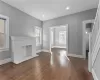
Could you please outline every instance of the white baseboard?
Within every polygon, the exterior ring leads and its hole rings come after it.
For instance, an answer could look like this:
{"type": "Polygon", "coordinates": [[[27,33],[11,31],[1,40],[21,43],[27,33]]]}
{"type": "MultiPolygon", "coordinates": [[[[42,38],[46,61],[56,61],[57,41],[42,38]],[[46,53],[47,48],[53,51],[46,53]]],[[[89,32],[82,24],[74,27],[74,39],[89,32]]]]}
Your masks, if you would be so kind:
{"type": "Polygon", "coordinates": [[[0,65],[8,63],[12,61],[11,58],[6,58],[8,59],[0,60],[0,65]]]}
{"type": "Polygon", "coordinates": [[[38,53],[42,52],[42,50],[38,50],[38,51],[35,52],[38,53]]]}
{"type": "Polygon", "coordinates": [[[67,56],[75,57],[80,58],[84,58],[84,56],[82,55],[71,54],[67,54],[67,56]]]}
{"type": "Polygon", "coordinates": [[[48,50],[43,49],[36,51],[36,53],[45,52],[49,52],[50,54],[50,51],[48,50]]]}
{"type": "Polygon", "coordinates": [[[97,77],[96,73],[95,73],[94,69],[92,69],[92,73],[94,80],[99,80],[97,77]]]}
{"type": "Polygon", "coordinates": [[[49,52],[50,54],[50,51],[48,50],[43,49],[41,50],[36,51],[36,53],[45,52],[49,52]]]}
{"type": "Polygon", "coordinates": [[[50,51],[48,50],[41,49],[43,50],[40,51],[45,52],[49,52],[50,54],[50,51]]]}
{"type": "Polygon", "coordinates": [[[9,49],[0,49],[0,52],[7,51],[9,51],[9,49]]]}
{"type": "Polygon", "coordinates": [[[65,48],[67,47],[56,46],[52,46],[52,48],[65,48]]]}

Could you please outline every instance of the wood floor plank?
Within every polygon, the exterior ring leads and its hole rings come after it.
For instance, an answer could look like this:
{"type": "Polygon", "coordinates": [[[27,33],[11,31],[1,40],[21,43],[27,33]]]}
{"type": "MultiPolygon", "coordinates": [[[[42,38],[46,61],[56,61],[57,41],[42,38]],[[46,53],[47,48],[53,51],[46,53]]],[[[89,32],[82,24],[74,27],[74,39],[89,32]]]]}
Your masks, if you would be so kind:
{"type": "Polygon", "coordinates": [[[68,58],[64,55],[66,54],[65,49],[52,49],[52,54],[44,52],[42,52],[38,54],[39,56],[30,60],[24,62],[20,64],[16,65],[12,63],[10,63],[0,66],[0,80],[89,80],[88,76],[89,74],[88,75],[87,64],[87,60],[82,59],[78,58],[69,57],[70,60],[68,60],[68,58]]]}

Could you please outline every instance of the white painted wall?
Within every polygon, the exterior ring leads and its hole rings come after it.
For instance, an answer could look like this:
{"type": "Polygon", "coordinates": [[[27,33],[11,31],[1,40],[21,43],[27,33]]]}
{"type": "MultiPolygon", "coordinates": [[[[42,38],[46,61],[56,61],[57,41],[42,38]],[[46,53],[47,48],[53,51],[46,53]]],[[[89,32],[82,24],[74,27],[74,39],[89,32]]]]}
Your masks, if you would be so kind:
{"type": "Polygon", "coordinates": [[[95,18],[96,12],[97,9],[95,9],[97,8],[93,9],[77,13],[61,17],[49,20],[43,22],[43,49],[45,49],[49,50],[50,48],[49,43],[50,45],[49,41],[50,43],[49,39],[50,40],[49,28],[53,26],[56,26],[68,24],[69,25],[68,28],[69,26],[68,32],[69,30],[68,35],[68,49],[69,53],[78,55],[82,55],[82,48],[83,44],[82,46],[82,39],[83,41],[82,37],[83,39],[82,32],[83,29],[82,22],[86,20],[90,20],[95,18]]]}
{"type": "MultiPolygon", "coordinates": [[[[39,20],[21,11],[5,3],[1,1],[0,2],[0,14],[4,15],[9,17],[9,32],[10,36],[25,36],[30,37],[34,36],[34,32],[35,28],[34,30],[35,26],[43,27],[42,26],[42,21],[39,20]]],[[[8,49],[7,51],[0,52],[0,60],[7,59],[5,58],[10,58],[11,57],[11,53],[8,49]]],[[[41,47],[37,49],[39,49],[42,47],[40,46],[41,47]]]]}

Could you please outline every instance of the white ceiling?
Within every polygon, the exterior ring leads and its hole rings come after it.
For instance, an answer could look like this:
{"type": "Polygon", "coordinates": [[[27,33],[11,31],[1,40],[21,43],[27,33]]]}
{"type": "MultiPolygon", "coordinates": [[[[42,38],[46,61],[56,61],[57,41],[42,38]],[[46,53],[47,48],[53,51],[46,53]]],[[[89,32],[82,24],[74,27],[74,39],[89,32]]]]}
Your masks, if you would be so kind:
{"type": "Polygon", "coordinates": [[[78,12],[90,9],[95,8],[97,7],[99,0],[1,0],[4,1],[6,3],[7,3],[13,6],[14,7],[15,7],[21,10],[34,17],[43,21],[51,19],[62,16],[75,13],[78,12]],[[68,10],[65,9],[67,6],[71,8],[68,10]],[[43,16],[44,14],[44,18],[43,16]]]}

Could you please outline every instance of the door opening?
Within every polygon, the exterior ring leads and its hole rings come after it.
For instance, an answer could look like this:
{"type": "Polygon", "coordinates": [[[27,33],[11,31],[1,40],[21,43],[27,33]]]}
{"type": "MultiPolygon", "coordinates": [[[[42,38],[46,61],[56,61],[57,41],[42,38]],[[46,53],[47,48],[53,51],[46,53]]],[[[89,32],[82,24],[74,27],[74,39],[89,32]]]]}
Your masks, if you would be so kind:
{"type": "Polygon", "coordinates": [[[62,51],[66,51],[67,54],[68,52],[68,25],[62,25],[58,26],[54,27],[56,26],[52,27],[50,27],[50,50],[51,52],[54,51],[52,52],[56,51],[60,51],[58,50],[62,51]]]}
{"type": "Polygon", "coordinates": [[[85,59],[88,59],[89,54],[90,50],[90,46],[89,45],[90,41],[89,40],[89,36],[92,32],[94,21],[95,20],[86,20],[88,21],[84,21],[83,24],[84,25],[83,28],[83,55],[85,59]]]}

